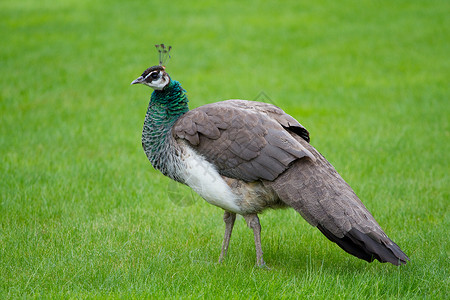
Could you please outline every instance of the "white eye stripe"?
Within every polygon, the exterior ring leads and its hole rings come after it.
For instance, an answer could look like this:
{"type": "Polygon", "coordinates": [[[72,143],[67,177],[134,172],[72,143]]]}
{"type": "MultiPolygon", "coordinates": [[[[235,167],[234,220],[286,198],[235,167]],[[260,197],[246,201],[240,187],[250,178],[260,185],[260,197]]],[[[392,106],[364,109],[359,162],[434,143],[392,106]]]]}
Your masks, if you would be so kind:
{"type": "Polygon", "coordinates": [[[153,72],[147,75],[142,81],[142,83],[156,90],[162,90],[169,82],[170,84],[170,79],[168,75],[163,72],[159,71],[153,71],[153,72]],[[153,73],[157,74],[157,78],[148,77],[153,73]]]}
{"type": "Polygon", "coordinates": [[[145,81],[148,78],[153,80],[158,78],[160,73],[159,71],[153,71],[147,75],[144,79],[145,81]],[[151,76],[155,74],[158,76],[151,76]]]}

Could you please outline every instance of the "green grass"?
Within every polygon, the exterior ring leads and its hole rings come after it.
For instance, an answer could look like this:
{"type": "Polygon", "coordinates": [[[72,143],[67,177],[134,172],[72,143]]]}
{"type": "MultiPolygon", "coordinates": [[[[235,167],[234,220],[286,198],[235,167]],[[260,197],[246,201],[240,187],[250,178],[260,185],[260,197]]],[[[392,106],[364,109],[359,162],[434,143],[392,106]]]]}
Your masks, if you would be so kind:
{"type": "Polygon", "coordinates": [[[56,1],[5,0],[0,3],[0,71],[0,297],[79,298],[284,298],[448,298],[449,276],[449,199],[450,33],[450,1],[291,1],[245,4],[240,0],[217,4],[204,1],[146,1],[136,2],[72,0],[56,1]],[[256,268],[252,233],[241,218],[237,222],[225,264],[217,264],[223,232],[222,211],[176,185],[151,168],[140,146],[140,133],[151,89],[128,84],[157,60],[153,44],[162,42],[174,46],[168,72],[186,88],[192,107],[229,98],[253,99],[262,91],[310,130],[313,143],[348,181],[391,238],[412,258],[410,264],[400,268],[376,262],[370,265],[343,252],[291,210],[269,211],[261,216],[263,247],[270,272],[256,268]]]}

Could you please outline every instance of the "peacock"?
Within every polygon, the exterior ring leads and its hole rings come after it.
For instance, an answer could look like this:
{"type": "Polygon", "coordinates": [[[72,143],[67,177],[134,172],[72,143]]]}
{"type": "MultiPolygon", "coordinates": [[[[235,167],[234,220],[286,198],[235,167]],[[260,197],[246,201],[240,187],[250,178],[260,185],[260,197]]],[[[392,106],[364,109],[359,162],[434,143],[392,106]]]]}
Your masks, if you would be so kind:
{"type": "Polygon", "coordinates": [[[397,265],[405,265],[410,258],[385,233],[351,188],[328,161],[310,143],[309,131],[295,119],[273,104],[243,100],[228,100],[204,105],[189,111],[186,92],[178,81],[171,79],[163,63],[169,56],[170,47],[161,44],[156,46],[159,52],[159,64],[148,68],[130,84],[143,84],[153,89],[143,125],[142,146],[152,166],[166,176],[191,188],[209,203],[224,209],[225,232],[219,262],[226,257],[231,235],[237,214],[243,216],[249,228],[253,229],[256,252],[256,265],[265,266],[261,242],[261,227],[258,214],[267,209],[293,208],[311,225],[318,228],[326,237],[347,252],[368,262],[376,260],[397,265]]]}

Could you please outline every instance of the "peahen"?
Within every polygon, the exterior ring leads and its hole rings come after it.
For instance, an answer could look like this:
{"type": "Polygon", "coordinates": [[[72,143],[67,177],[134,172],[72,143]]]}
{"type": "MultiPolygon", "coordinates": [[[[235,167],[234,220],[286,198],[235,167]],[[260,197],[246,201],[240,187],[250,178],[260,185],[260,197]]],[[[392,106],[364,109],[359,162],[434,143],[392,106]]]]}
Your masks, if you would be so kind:
{"type": "Polygon", "coordinates": [[[292,117],[276,106],[260,102],[241,100],[230,100],[205,105],[189,111],[186,93],[179,83],[171,78],[166,71],[163,62],[171,48],[158,44],[160,63],[145,70],[132,84],[144,84],[154,89],[148,107],[143,127],[142,144],[145,152],[153,167],[172,179],[189,186],[209,203],[224,209],[225,233],[219,261],[224,261],[237,213],[242,215],[254,233],[257,265],[265,266],[261,244],[261,229],[258,214],[268,208],[292,207],[312,225],[316,227],[330,240],[347,252],[370,263],[375,259],[397,265],[405,264],[410,259],[384,232],[351,188],[336,171],[332,165],[311,145],[308,131],[292,117]]]}

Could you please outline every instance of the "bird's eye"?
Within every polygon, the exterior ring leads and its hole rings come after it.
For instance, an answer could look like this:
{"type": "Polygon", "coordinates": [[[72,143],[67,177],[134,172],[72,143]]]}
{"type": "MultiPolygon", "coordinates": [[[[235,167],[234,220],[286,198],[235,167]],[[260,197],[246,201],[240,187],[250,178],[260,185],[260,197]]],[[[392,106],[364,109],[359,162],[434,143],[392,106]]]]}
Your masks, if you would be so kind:
{"type": "Polygon", "coordinates": [[[152,72],[150,75],[151,78],[153,79],[157,79],[159,76],[159,72],[152,72]]]}

